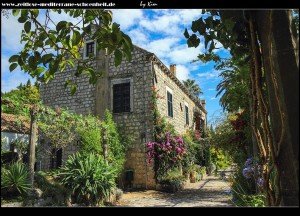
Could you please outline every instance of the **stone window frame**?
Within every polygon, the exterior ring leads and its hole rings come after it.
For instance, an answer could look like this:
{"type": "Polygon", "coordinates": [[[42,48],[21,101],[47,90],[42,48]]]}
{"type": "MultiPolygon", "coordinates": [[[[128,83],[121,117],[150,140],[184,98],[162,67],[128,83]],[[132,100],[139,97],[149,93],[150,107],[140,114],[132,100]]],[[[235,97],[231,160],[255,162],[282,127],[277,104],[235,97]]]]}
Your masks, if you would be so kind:
{"type": "Polygon", "coordinates": [[[120,78],[112,79],[110,83],[111,95],[110,93],[111,110],[113,114],[119,114],[130,113],[134,111],[133,106],[133,78],[131,77],[127,78],[120,78]],[[130,112],[113,113],[113,86],[117,84],[122,84],[125,83],[130,83],[130,112]]]}
{"type": "Polygon", "coordinates": [[[184,110],[185,122],[185,126],[189,127],[188,126],[190,125],[190,121],[189,116],[190,116],[189,105],[187,102],[184,102],[184,110]],[[185,112],[188,111],[187,113],[185,112]],[[187,111],[186,109],[187,107],[187,111]]]}
{"type": "Polygon", "coordinates": [[[174,97],[173,90],[167,86],[166,87],[166,106],[167,104],[166,108],[167,106],[166,112],[166,116],[170,118],[174,118],[174,97]],[[172,96],[172,116],[169,115],[169,110],[168,95],[168,91],[172,96]]]}
{"type": "Polygon", "coordinates": [[[94,44],[94,57],[96,57],[96,40],[86,40],[84,41],[84,45],[83,58],[84,60],[89,58],[89,56],[86,56],[86,50],[87,52],[86,48],[87,50],[87,45],[93,42],[94,44]]]}

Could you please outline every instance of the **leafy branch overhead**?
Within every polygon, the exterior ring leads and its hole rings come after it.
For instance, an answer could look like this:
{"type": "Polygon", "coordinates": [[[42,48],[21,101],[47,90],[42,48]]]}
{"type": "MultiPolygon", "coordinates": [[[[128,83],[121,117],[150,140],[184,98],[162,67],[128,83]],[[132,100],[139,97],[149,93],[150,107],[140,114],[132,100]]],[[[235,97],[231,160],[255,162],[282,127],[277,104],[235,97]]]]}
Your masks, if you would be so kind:
{"type": "MultiPolygon", "coordinates": [[[[18,54],[14,55],[9,58],[10,65],[9,69],[11,72],[19,66],[24,72],[37,79],[43,77],[46,83],[50,80],[55,77],[55,73],[64,71],[68,67],[74,68],[74,76],[78,77],[83,73],[87,74],[90,78],[89,80],[90,84],[95,84],[98,78],[101,77],[101,72],[91,65],[91,61],[95,60],[96,56],[90,55],[88,59],[83,59],[80,53],[84,46],[84,39],[88,38],[96,41],[96,47],[98,51],[102,50],[107,52],[107,55],[114,54],[115,65],[117,66],[122,62],[123,56],[130,62],[133,49],[132,41],[129,36],[123,33],[120,29],[120,25],[116,23],[112,23],[112,15],[109,10],[97,9],[49,9],[45,10],[31,9],[27,9],[21,10],[17,9],[13,11],[13,15],[18,17],[18,23],[24,23],[24,27],[22,30],[20,43],[24,43],[24,47],[18,54]],[[73,23],[65,20],[55,23],[51,17],[64,13],[77,21],[73,23]],[[42,13],[45,13],[45,21],[41,22],[42,13]]],[[[70,91],[73,95],[75,93],[77,84],[71,80],[67,80],[64,86],[71,85],[70,91]]]]}

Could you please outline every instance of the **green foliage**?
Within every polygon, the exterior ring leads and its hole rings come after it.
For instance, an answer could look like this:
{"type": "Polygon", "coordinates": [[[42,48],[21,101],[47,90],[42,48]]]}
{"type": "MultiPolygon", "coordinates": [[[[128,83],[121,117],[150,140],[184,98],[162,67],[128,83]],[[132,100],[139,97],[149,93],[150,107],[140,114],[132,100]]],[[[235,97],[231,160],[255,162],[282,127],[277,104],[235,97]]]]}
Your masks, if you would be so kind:
{"type": "MultiPolygon", "coordinates": [[[[243,164],[238,165],[238,166],[234,175],[232,178],[232,184],[231,188],[233,195],[233,202],[238,206],[254,206],[256,207],[261,206],[265,206],[266,201],[265,200],[265,195],[258,193],[256,193],[256,184],[253,178],[247,179],[243,176],[242,172],[243,168],[243,164]]],[[[244,158],[247,156],[240,155],[243,156],[240,158],[244,158]]]]}
{"type": "Polygon", "coordinates": [[[45,172],[40,171],[35,173],[35,187],[39,188],[42,190],[43,194],[42,193],[42,198],[52,197],[52,201],[56,204],[64,204],[69,196],[70,192],[70,191],[65,188],[61,183],[57,182],[57,177],[59,172],[56,172],[55,178],[52,178],[53,174],[50,172],[45,173],[45,172]],[[60,198],[63,197],[63,199],[60,198]]]}
{"type": "MultiPolygon", "coordinates": [[[[122,143],[120,140],[116,125],[113,120],[112,115],[107,109],[105,113],[101,126],[105,131],[105,137],[103,137],[103,138],[108,145],[108,163],[113,164],[113,165],[119,173],[122,171],[125,160],[126,146],[128,146],[128,143],[122,143]]],[[[123,141],[130,141],[124,137],[123,141]]]]}
{"type": "Polygon", "coordinates": [[[41,134],[45,136],[50,142],[49,149],[44,149],[47,153],[52,154],[53,147],[57,152],[61,148],[65,147],[69,144],[74,141],[75,138],[76,114],[73,114],[65,110],[58,108],[54,111],[46,106],[46,112],[40,112],[38,124],[41,134]]]}
{"type": "Polygon", "coordinates": [[[172,193],[182,190],[184,187],[184,183],[186,180],[186,178],[185,177],[181,175],[180,171],[177,169],[175,169],[167,173],[164,177],[159,180],[159,183],[162,187],[162,189],[168,192],[174,192],[172,193]]]}
{"type": "Polygon", "coordinates": [[[30,82],[27,82],[27,85],[23,85],[22,83],[15,89],[3,94],[1,97],[1,110],[2,112],[12,114],[25,116],[29,116],[29,105],[38,104],[40,101],[40,94],[39,87],[35,85],[32,86],[30,82]]]}
{"type": "MultiPolygon", "coordinates": [[[[224,70],[219,75],[222,76],[222,80],[217,86],[217,92],[216,97],[222,94],[220,99],[220,103],[224,110],[231,112],[233,112],[240,109],[240,108],[244,108],[248,109],[249,105],[250,92],[249,90],[250,80],[249,73],[249,68],[248,64],[242,64],[237,62],[233,62],[238,66],[233,65],[231,69],[224,70]]],[[[233,59],[235,58],[231,58],[231,61],[237,61],[233,59]]]]}
{"type": "Polygon", "coordinates": [[[93,152],[96,154],[101,154],[102,152],[101,140],[100,127],[101,124],[99,119],[91,115],[83,116],[80,115],[77,120],[76,124],[76,128],[75,130],[78,135],[78,139],[79,151],[85,153],[93,152]]]}
{"type": "Polygon", "coordinates": [[[116,186],[115,181],[117,177],[117,169],[112,165],[106,163],[102,156],[97,156],[93,153],[87,154],[76,153],[76,154],[69,157],[65,164],[61,169],[60,175],[62,184],[66,187],[71,190],[76,197],[78,202],[85,202],[88,204],[96,205],[104,199],[108,198],[116,186]]]}
{"type": "Polygon", "coordinates": [[[198,131],[188,130],[186,134],[183,137],[184,142],[187,144],[187,151],[186,149],[187,154],[182,163],[183,167],[184,170],[188,169],[191,165],[192,164],[197,164],[202,166],[206,165],[205,164],[206,159],[204,153],[205,149],[209,146],[209,144],[205,142],[205,138],[200,138],[201,135],[198,131]]]}
{"type": "Polygon", "coordinates": [[[26,165],[23,164],[19,162],[17,162],[9,165],[5,168],[1,168],[1,195],[6,196],[22,195],[26,195],[30,190],[30,186],[29,171],[26,165]]]}
{"type": "Polygon", "coordinates": [[[230,157],[227,152],[225,152],[221,149],[217,149],[213,147],[211,149],[211,162],[216,165],[216,171],[221,170],[219,169],[224,169],[229,166],[232,162],[232,161],[230,157]]]}
{"type": "Polygon", "coordinates": [[[17,162],[19,158],[18,159],[18,154],[16,152],[10,151],[5,152],[1,153],[1,165],[3,164],[14,163],[12,162],[17,162]]]}
{"type": "MultiPolygon", "coordinates": [[[[108,55],[114,53],[115,57],[115,66],[119,65],[124,57],[130,62],[133,49],[132,41],[129,36],[125,34],[120,30],[120,26],[116,23],[112,23],[112,16],[110,11],[101,9],[46,9],[45,21],[41,21],[39,15],[39,9],[24,9],[22,10],[13,10],[13,15],[18,17],[18,23],[24,23],[24,28],[21,34],[21,43],[24,43],[24,47],[19,53],[14,55],[9,58],[10,65],[9,69],[12,71],[19,66],[24,72],[29,74],[32,78],[39,78],[43,76],[46,83],[53,78],[58,71],[63,72],[67,66],[74,67],[74,65],[78,65],[73,75],[78,76],[84,73],[88,75],[90,84],[95,84],[98,78],[101,77],[101,72],[90,66],[90,61],[94,60],[95,56],[90,56],[89,59],[82,59],[78,51],[84,47],[84,39],[88,38],[96,41],[96,50],[107,50],[108,55]],[[71,18],[76,18],[81,21],[74,23],[65,20],[55,23],[51,17],[62,13],[71,18]],[[91,29],[96,27],[95,31],[91,29]],[[50,26],[54,23],[54,27],[50,26]]],[[[66,85],[71,84],[70,91],[73,95],[75,93],[77,84],[67,79],[66,85]]]]}
{"type": "Polygon", "coordinates": [[[125,135],[126,134],[121,135],[119,134],[117,126],[114,122],[111,113],[106,109],[104,119],[101,121],[97,118],[91,115],[86,116],[78,115],[76,118],[76,128],[75,130],[78,136],[78,141],[80,152],[85,153],[89,153],[93,152],[97,155],[104,155],[103,148],[103,144],[106,143],[108,150],[108,155],[107,162],[113,164],[119,173],[122,171],[125,160],[125,154],[128,144],[132,141],[129,136],[125,135]]]}
{"type": "Polygon", "coordinates": [[[237,203],[238,206],[242,206],[255,207],[265,207],[266,199],[265,195],[263,194],[257,194],[255,195],[242,195],[242,197],[241,199],[243,200],[241,204],[239,203],[237,203]]]}

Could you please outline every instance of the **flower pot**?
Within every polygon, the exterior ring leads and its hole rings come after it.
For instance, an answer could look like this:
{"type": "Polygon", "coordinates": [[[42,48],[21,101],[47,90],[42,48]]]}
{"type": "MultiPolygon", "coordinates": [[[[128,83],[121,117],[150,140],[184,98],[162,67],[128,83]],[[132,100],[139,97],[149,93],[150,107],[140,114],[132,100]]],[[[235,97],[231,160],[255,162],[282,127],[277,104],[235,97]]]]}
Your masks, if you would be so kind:
{"type": "Polygon", "coordinates": [[[196,171],[191,171],[190,174],[190,183],[195,183],[196,181],[196,171]]]}

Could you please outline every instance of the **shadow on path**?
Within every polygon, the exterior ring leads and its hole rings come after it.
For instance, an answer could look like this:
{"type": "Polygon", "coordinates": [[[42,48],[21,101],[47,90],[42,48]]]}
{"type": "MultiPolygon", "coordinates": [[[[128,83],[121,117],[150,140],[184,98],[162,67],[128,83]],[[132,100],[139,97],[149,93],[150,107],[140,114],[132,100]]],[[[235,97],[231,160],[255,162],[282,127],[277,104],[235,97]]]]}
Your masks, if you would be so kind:
{"type": "Polygon", "coordinates": [[[226,191],[230,190],[230,186],[223,180],[219,177],[213,176],[206,176],[202,181],[195,183],[188,183],[185,189],[179,192],[175,193],[168,193],[159,191],[149,190],[145,191],[127,192],[124,193],[120,206],[133,207],[222,207],[226,206],[228,207],[233,206],[232,202],[230,201],[230,197],[226,191]]]}

